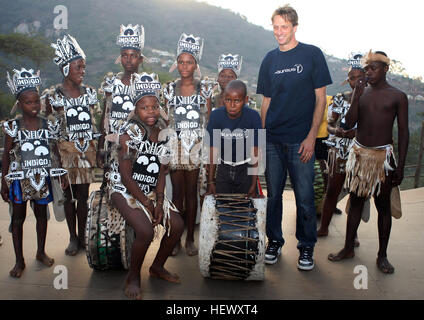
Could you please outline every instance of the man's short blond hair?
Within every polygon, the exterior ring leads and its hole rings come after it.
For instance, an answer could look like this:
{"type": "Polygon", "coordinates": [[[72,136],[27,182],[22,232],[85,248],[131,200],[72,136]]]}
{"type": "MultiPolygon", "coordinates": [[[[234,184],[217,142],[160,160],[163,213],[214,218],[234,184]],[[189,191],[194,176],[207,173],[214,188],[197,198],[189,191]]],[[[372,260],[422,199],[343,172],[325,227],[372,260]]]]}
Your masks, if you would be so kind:
{"type": "Polygon", "coordinates": [[[298,25],[298,16],[296,11],[292,7],[287,4],[285,6],[277,8],[274,12],[271,19],[273,23],[274,16],[280,15],[284,20],[289,21],[293,26],[293,27],[298,25]]]}

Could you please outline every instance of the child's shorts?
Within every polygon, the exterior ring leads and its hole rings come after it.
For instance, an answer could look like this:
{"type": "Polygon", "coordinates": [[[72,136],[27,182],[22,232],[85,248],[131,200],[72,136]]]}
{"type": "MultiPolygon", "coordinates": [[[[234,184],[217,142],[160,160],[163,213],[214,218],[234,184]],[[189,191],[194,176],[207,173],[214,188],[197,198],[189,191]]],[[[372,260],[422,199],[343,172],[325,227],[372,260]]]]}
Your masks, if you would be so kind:
{"type": "MultiPolygon", "coordinates": [[[[21,185],[21,184],[19,180],[14,180],[11,184],[9,190],[9,198],[13,203],[18,204],[22,204],[26,201],[23,200],[21,185]]],[[[46,180],[48,185],[49,191],[49,192],[48,196],[42,199],[36,200],[30,200],[40,205],[46,205],[51,202],[53,201],[53,195],[51,183],[49,176],[46,180]]]]}

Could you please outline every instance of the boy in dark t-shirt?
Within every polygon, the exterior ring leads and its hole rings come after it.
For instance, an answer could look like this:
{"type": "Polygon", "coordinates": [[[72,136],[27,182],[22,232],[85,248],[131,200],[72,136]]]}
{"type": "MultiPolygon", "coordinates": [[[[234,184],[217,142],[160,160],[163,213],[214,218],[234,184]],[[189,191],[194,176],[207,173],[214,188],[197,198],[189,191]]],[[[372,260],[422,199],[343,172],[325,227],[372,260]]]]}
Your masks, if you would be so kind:
{"type": "Polygon", "coordinates": [[[208,185],[207,194],[224,193],[239,193],[246,194],[250,197],[256,196],[257,167],[257,162],[253,164],[253,160],[257,159],[258,151],[258,130],[262,128],[260,116],[257,112],[245,106],[248,100],[246,85],[241,80],[233,80],[227,86],[224,92],[224,102],[225,108],[220,108],[215,110],[211,113],[207,129],[210,140],[210,157],[208,185]],[[215,170],[217,166],[216,180],[215,177],[215,170]],[[251,173],[248,168],[254,168],[251,173]]]}

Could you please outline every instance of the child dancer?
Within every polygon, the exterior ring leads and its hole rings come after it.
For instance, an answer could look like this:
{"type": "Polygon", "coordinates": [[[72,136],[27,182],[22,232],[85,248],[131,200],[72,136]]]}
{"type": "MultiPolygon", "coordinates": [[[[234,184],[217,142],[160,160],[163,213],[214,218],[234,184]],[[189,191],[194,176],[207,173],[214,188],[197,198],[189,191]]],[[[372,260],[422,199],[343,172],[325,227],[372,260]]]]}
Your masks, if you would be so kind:
{"type": "Polygon", "coordinates": [[[224,105],[224,100],[223,98],[225,89],[227,85],[230,81],[238,79],[240,75],[242,63],[242,57],[237,54],[236,55],[228,54],[222,54],[219,58],[217,65],[218,67],[218,83],[220,88],[220,92],[219,92],[213,96],[211,101],[212,109],[218,108],[224,105]]]}
{"type": "Polygon", "coordinates": [[[163,236],[159,250],[153,263],[149,270],[150,276],[161,278],[170,282],[179,283],[179,277],[171,273],[164,268],[164,264],[181,235],[184,228],[183,219],[176,213],[176,209],[164,195],[166,163],[168,161],[169,151],[160,131],[166,127],[165,123],[159,119],[159,95],[161,87],[156,74],[133,74],[132,93],[132,98],[135,105],[135,109],[128,121],[121,126],[119,133],[119,143],[112,152],[111,169],[109,176],[109,185],[112,204],[120,213],[119,217],[111,217],[109,221],[118,221],[110,224],[119,229],[110,228],[109,233],[118,233],[124,226],[124,220],[134,229],[136,236],[132,247],[130,268],[126,279],[125,294],[131,299],[141,299],[140,271],[147,250],[154,236],[154,228],[161,223],[168,233],[163,236]]]}
{"type": "MultiPolygon", "coordinates": [[[[36,219],[37,241],[37,250],[36,259],[49,267],[53,265],[54,260],[45,253],[45,244],[47,229],[47,204],[53,200],[50,177],[59,176],[66,172],[58,168],[60,161],[54,139],[56,134],[54,124],[39,116],[41,105],[38,87],[41,83],[39,73],[35,74],[32,69],[28,70],[24,68],[20,70],[15,70],[12,78],[8,75],[8,85],[12,92],[16,96],[17,102],[12,110],[13,114],[17,106],[23,114],[12,120],[4,122],[3,128],[5,133],[4,151],[2,161],[2,179],[1,194],[4,201],[9,202],[12,207],[11,229],[16,260],[14,268],[10,271],[10,275],[17,278],[21,277],[25,264],[23,254],[23,226],[26,216],[27,200],[32,201],[36,219]]],[[[66,179],[62,179],[62,188],[66,187],[66,179]]]]}
{"type": "Polygon", "coordinates": [[[117,74],[109,73],[104,77],[104,81],[101,86],[101,90],[104,94],[104,98],[103,102],[104,106],[101,121],[100,130],[102,135],[99,140],[99,147],[97,155],[97,160],[98,166],[102,168],[105,160],[104,157],[107,153],[109,149],[109,143],[105,144],[105,140],[108,141],[116,140],[113,135],[117,135],[117,130],[121,120],[127,120],[129,113],[134,110],[134,105],[131,99],[130,90],[130,81],[132,74],[138,73],[140,64],[142,64],[144,57],[142,53],[144,46],[145,35],[143,26],[129,24],[128,26],[121,25],[119,34],[117,38],[117,45],[121,47],[120,54],[115,63],[121,63],[124,71],[117,74]]]}
{"type": "Polygon", "coordinates": [[[56,57],[54,61],[60,68],[64,78],[62,83],[47,91],[46,106],[46,114],[51,114],[60,121],[61,138],[58,145],[63,167],[68,170],[70,185],[65,191],[65,214],[70,236],[70,242],[64,253],[73,256],[77,253],[79,248],[86,248],[84,239],[87,215],[87,205],[89,186],[94,180],[94,174],[93,169],[96,165],[96,143],[95,139],[97,135],[95,123],[94,110],[98,103],[97,94],[94,88],[82,84],[86,68],[85,55],[75,39],[71,35],[66,35],[51,46],[55,49],[56,57]],[[78,232],[75,230],[78,219],[78,232]],[[77,201],[76,205],[74,197],[77,201]]]}
{"type": "MultiPolygon", "coordinates": [[[[167,110],[170,129],[174,130],[171,140],[171,145],[172,158],[169,166],[173,190],[172,199],[179,211],[183,212],[185,207],[187,231],[185,247],[188,256],[198,255],[198,250],[194,242],[194,229],[197,211],[198,191],[198,181],[199,173],[202,162],[203,136],[211,108],[210,98],[212,93],[212,84],[194,78],[194,72],[198,70],[203,48],[203,39],[183,33],[180,38],[177,49],[177,61],[170,71],[174,70],[176,66],[180,75],[179,79],[169,85],[164,93],[167,101],[167,110]]],[[[177,255],[182,245],[179,241],[172,255],[177,255]]]]}
{"type": "Polygon", "coordinates": [[[352,129],[357,122],[356,135],[346,163],[346,175],[345,186],[349,188],[351,204],[347,222],[345,245],[341,251],[329,255],[328,260],[337,261],[354,257],[354,238],[361,220],[362,210],[367,197],[374,196],[374,200],[378,213],[378,225],[379,249],[376,261],[377,266],[381,272],[390,274],[394,272],[394,268],[386,257],[392,222],[391,211],[391,193],[392,187],[400,185],[403,179],[405,161],[409,142],[408,115],[408,100],[406,94],[389,84],[386,79],[386,74],[389,70],[390,60],[384,52],[378,51],[374,52],[370,51],[364,58],[363,62],[366,79],[357,80],[351,99],[352,103],[345,119],[346,129],[352,129]],[[399,162],[397,166],[393,152],[393,124],[397,119],[398,131],[399,162]]]}
{"type": "MultiPolygon", "coordinates": [[[[351,91],[343,94],[337,94],[333,99],[328,116],[328,130],[331,135],[326,144],[330,145],[328,160],[329,174],[329,181],[324,203],[320,227],[317,233],[318,237],[328,236],[328,229],[333,213],[336,209],[336,205],[340,194],[342,190],[346,175],[345,169],[348,155],[356,132],[356,127],[346,131],[345,118],[351,104],[351,91]]],[[[365,80],[365,74],[361,62],[363,55],[358,53],[353,53],[350,57],[348,61],[350,67],[347,80],[350,86],[353,90],[358,80],[365,80]]],[[[359,246],[359,242],[355,235],[355,247],[359,246]]],[[[369,217],[369,205],[364,208],[369,217]]]]}

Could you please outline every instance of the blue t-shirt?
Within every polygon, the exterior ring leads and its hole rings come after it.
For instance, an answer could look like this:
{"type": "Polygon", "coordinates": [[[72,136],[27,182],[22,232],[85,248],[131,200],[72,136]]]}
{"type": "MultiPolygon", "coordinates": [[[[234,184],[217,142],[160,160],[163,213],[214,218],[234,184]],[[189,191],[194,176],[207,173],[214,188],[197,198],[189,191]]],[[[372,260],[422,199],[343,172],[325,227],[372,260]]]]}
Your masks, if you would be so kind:
{"type": "Polygon", "coordinates": [[[229,118],[225,107],[221,107],[211,112],[207,128],[210,138],[209,145],[217,147],[220,151],[219,156],[222,160],[233,162],[233,163],[243,161],[250,158],[251,147],[258,146],[258,129],[262,129],[261,119],[257,111],[244,106],[241,114],[238,118],[234,119],[229,118]],[[214,129],[220,130],[216,132],[217,135],[214,142],[214,129]]]}
{"type": "Polygon", "coordinates": [[[262,62],[259,73],[257,89],[257,93],[272,99],[265,120],[265,128],[267,131],[267,140],[274,142],[301,143],[307,136],[311,128],[316,99],[314,90],[328,85],[332,83],[330,73],[322,51],[317,47],[299,42],[296,47],[288,51],[284,52],[277,48],[269,52],[262,62]]]}

